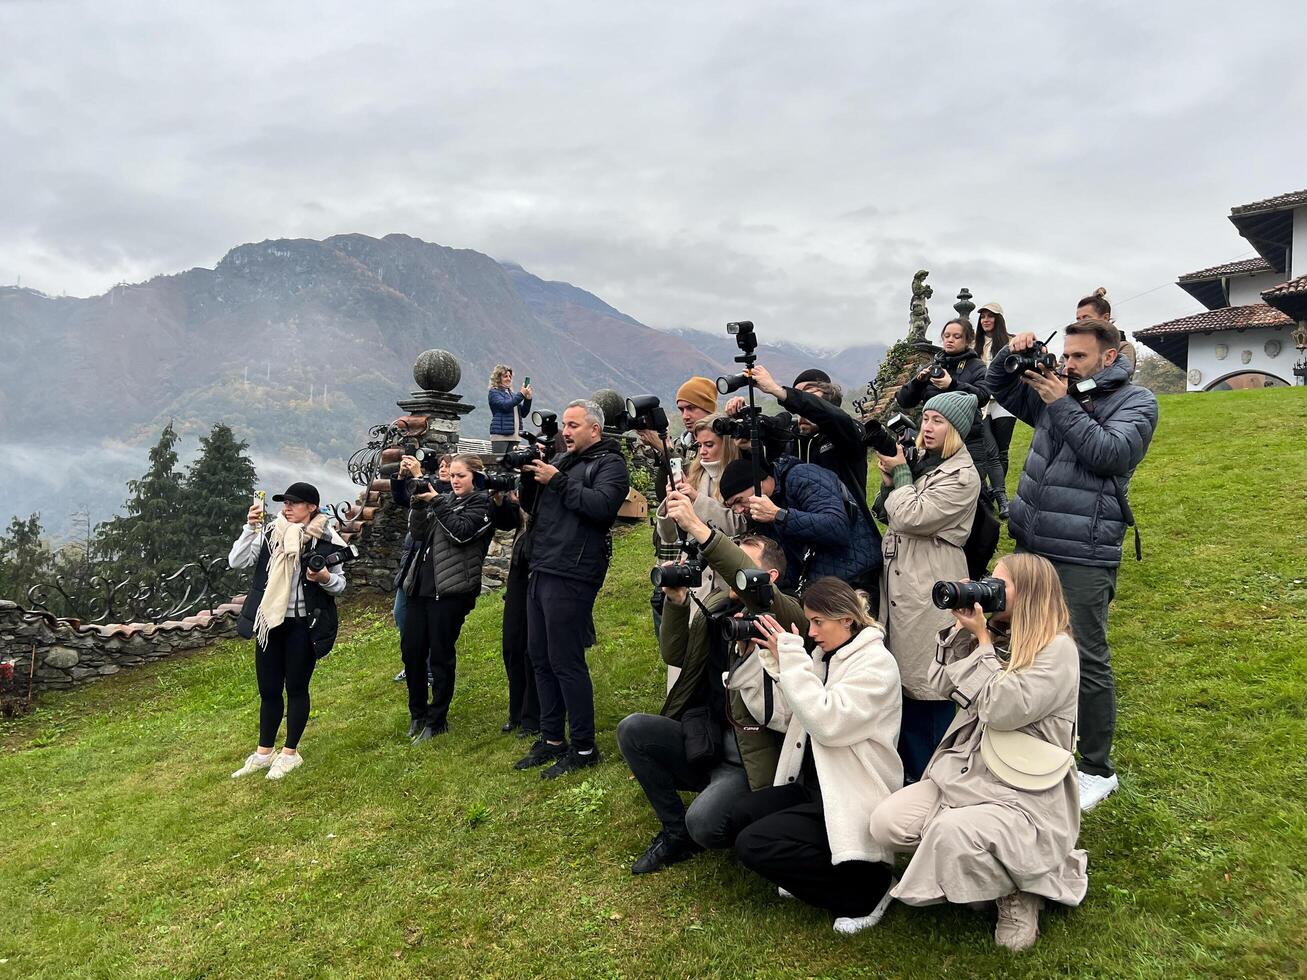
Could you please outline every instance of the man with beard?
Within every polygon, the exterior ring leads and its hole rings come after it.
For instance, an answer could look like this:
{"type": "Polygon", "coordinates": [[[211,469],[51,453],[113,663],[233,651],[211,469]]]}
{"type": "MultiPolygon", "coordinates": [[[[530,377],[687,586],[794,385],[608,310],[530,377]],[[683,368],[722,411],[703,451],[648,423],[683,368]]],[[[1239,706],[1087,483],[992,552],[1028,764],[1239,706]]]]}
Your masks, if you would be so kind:
{"type": "Polygon", "coordinates": [[[1079,725],[1079,776],[1081,807],[1087,811],[1119,787],[1110,757],[1117,708],[1107,635],[1107,612],[1114,595],[1126,528],[1134,523],[1128,500],[1129,480],[1145,454],[1159,418],[1156,398],[1149,390],[1129,382],[1129,366],[1119,357],[1120,333],[1106,319],[1078,320],[1064,329],[1065,377],[1039,364],[1039,369],[1008,373],[1003,366],[1008,354],[1027,352],[1037,343],[1034,333],[1021,333],[991,359],[985,384],[1000,404],[1035,430],[1011,510],[1010,527],[1019,549],[1050,559],[1063,586],[1080,658],[1079,725]]]}

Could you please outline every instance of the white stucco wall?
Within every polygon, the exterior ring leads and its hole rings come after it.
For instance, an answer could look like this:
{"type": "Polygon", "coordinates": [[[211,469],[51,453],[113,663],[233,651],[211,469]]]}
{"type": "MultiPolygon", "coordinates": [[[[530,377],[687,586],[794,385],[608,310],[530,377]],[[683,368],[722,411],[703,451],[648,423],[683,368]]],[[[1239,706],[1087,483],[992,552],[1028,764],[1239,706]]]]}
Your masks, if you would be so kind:
{"type": "Polygon", "coordinates": [[[1225,376],[1246,371],[1260,371],[1274,375],[1289,384],[1294,384],[1292,369],[1298,353],[1292,342],[1291,331],[1288,327],[1250,329],[1242,332],[1228,331],[1206,334],[1189,335],[1187,391],[1201,391],[1225,376]],[[1266,352],[1266,343],[1278,339],[1281,348],[1276,357],[1269,357],[1266,352]],[[1217,359],[1217,345],[1226,345],[1229,351],[1224,359],[1217,359]],[[1248,364],[1243,363],[1242,354],[1245,350],[1252,353],[1248,364]],[[1196,382],[1194,371],[1199,372],[1200,376],[1196,382]]]}
{"type": "Polygon", "coordinates": [[[1261,292],[1285,281],[1289,277],[1277,272],[1266,272],[1253,275],[1245,275],[1230,277],[1228,284],[1229,306],[1242,306],[1262,303],[1261,292]]]}
{"type": "Polygon", "coordinates": [[[1292,244],[1290,257],[1291,273],[1285,278],[1294,278],[1307,274],[1307,206],[1295,208],[1292,244]]]}

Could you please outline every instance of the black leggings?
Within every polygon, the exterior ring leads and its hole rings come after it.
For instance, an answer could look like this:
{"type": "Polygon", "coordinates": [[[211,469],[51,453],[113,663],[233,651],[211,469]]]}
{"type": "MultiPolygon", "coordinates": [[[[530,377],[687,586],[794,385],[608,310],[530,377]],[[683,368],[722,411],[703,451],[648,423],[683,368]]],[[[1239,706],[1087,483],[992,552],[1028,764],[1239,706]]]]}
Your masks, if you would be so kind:
{"type": "Polygon", "coordinates": [[[449,707],[454,693],[456,669],[456,643],[465,619],[474,606],[477,594],[456,595],[438,597],[407,597],[404,629],[401,635],[401,652],[406,673],[410,717],[438,729],[446,727],[449,707]],[[428,689],[427,669],[431,670],[431,683],[428,689]]]}
{"type": "Polygon", "coordinates": [[[269,632],[267,646],[261,649],[256,642],[255,661],[257,683],[261,701],[259,745],[273,748],[284,713],[286,718],[286,735],[284,747],[296,750],[310,714],[309,684],[316,663],[307,620],[286,620],[269,632]],[[286,705],[282,704],[284,689],[286,705]]]}
{"type": "Polygon", "coordinates": [[[1003,481],[997,484],[992,483],[995,475],[992,470],[989,474],[991,487],[996,489],[1004,487],[1009,465],[1009,452],[1016,419],[1010,417],[988,418],[984,419],[984,432],[987,445],[991,446],[990,456],[1000,464],[1003,481]]]}

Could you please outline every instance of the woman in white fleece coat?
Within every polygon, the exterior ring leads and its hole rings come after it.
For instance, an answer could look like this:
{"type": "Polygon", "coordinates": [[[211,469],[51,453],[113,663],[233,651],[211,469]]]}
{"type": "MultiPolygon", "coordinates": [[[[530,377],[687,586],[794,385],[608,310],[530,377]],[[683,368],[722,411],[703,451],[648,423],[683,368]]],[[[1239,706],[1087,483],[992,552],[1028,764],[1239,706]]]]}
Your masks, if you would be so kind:
{"type": "Polygon", "coordinates": [[[897,664],[883,644],[883,632],[870,616],[860,595],[840,579],[829,577],[816,580],[803,594],[803,607],[816,648],[808,655],[801,637],[766,615],[757,624],[768,642],[757,651],[766,673],[754,672],[756,690],[739,690],[747,703],[758,707],[754,717],[763,718],[763,685],[772,681],[774,710],[767,724],[786,733],[773,786],[750,793],[738,803],[730,820],[740,862],[780,887],[782,892],[835,913],[835,931],[849,934],[874,925],[884,913],[892,885],[890,853],[873,839],[869,830],[869,814],[902,785],[902,766],[896,749],[901,713],[901,686],[897,664]]]}

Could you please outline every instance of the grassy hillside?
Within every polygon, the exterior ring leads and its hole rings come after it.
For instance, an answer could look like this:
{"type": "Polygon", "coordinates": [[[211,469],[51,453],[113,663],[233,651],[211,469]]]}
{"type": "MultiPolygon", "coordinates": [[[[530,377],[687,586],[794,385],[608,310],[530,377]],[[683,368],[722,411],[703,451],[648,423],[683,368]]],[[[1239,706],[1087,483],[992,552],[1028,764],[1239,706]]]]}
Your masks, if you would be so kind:
{"type": "MultiPolygon", "coordinates": [[[[451,734],[414,750],[408,746],[395,634],[381,605],[354,606],[340,647],[319,667],[303,767],[282,783],[226,778],[253,744],[257,718],[249,645],[229,643],[186,661],[155,665],[77,693],[47,698],[33,717],[0,728],[0,976],[720,976],[781,975],[1024,976],[1301,976],[1307,947],[1307,820],[1303,806],[1307,645],[1307,390],[1277,390],[1165,397],[1160,431],[1131,494],[1144,534],[1145,562],[1124,564],[1111,626],[1121,700],[1116,756],[1124,788],[1083,822],[1092,886],[1083,907],[1046,913],[1041,944],[1020,959],[993,948],[989,922],[963,909],[894,907],[880,927],[851,939],[836,937],[823,913],[786,901],[719,852],[638,880],[627,871],[656,829],[651,813],[615,751],[613,728],[631,710],[657,710],[663,678],[649,630],[646,534],[623,536],[597,612],[602,641],[592,653],[601,747],[610,760],[587,778],[550,783],[509,769],[524,743],[498,734],[506,705],[497,638],[500,599],[483,598],[464,634],[451,734]]],[[[1014,448],[1013,483],[1025,443],[1014,448]]]]}

